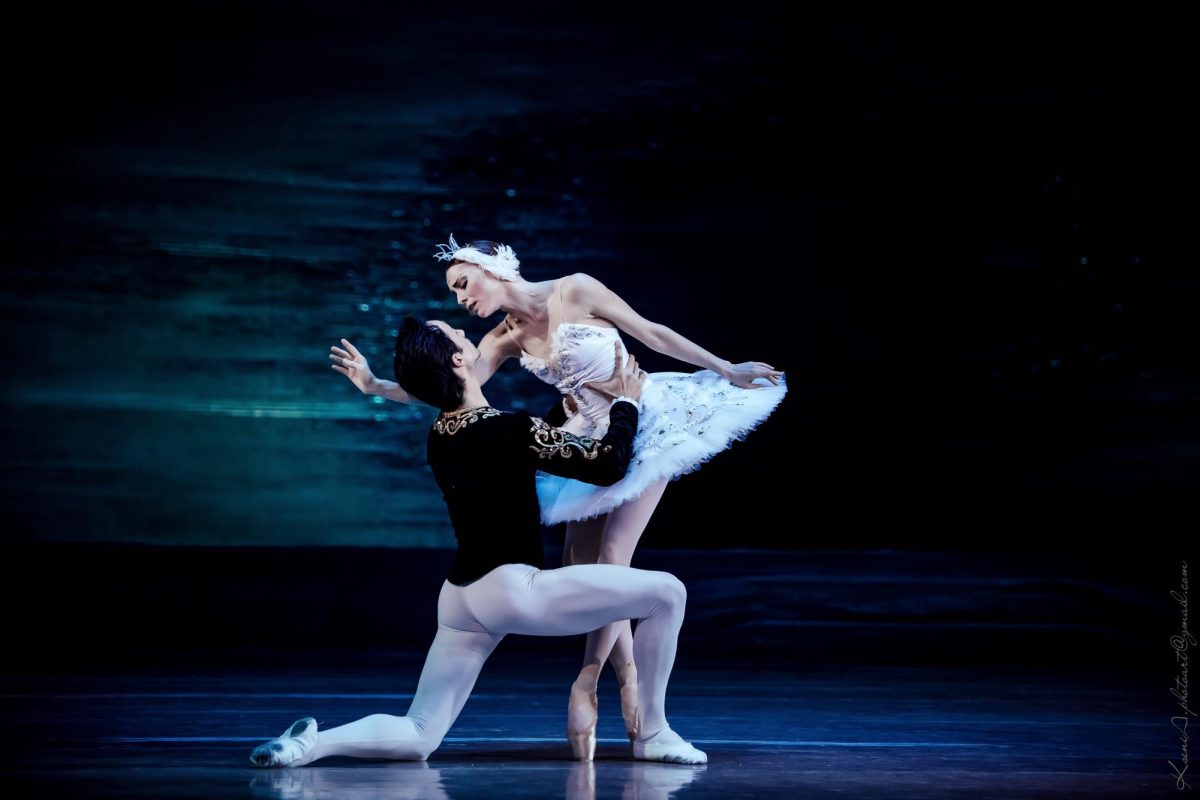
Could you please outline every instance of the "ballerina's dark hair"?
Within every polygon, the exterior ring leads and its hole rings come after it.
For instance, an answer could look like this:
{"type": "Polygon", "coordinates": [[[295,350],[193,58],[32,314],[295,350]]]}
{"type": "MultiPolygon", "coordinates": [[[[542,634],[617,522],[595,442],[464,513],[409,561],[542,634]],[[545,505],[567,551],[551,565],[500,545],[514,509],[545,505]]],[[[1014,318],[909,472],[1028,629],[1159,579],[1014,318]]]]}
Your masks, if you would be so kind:
{"type": "Polygon", "coordinates": [[[444,411],[456,409],[462,405],[464,392],[463,382],[453,371],[452,356],[462,350],[440,329],[409,316],[404,319],[396,339],[393,366],[395,378],[404,390],[418,399],[444,411]]]}

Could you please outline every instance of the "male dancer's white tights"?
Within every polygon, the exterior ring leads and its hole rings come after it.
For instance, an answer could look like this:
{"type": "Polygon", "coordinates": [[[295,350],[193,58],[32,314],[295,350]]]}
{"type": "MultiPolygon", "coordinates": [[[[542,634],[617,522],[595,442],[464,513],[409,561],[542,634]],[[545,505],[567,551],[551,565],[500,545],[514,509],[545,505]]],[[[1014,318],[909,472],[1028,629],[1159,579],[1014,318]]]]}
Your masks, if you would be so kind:
{"type": "Polygon", "coordinates": [[[437,748],[460,713],[487,658],[506,633],[557,636],[586,633],[618,620],[638,619],[633,647],[637,673],[642,738],[649,738],[668,727],[665,712],[665,694],[685,609],[686,591],[682,582],[668,573],[607,564],[577,565],[542,571],[526,564],[503,564],[464,588],[444,582],[438,602],[438,631],[427,656],[408,715],[374,714],[341,726],[317,732],[317,743],[299,764],[334,755],[405,760],[424,760],[437,748]]]}

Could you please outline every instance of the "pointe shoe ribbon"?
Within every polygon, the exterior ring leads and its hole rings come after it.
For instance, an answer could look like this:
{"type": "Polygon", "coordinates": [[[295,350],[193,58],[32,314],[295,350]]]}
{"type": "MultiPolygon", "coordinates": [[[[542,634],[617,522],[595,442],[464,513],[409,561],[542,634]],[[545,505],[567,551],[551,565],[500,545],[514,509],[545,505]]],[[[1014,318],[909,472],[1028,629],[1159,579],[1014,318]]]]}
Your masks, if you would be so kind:
{"type": "Polygon", "coordinates": [[[627,736],[631,742],[635,741],[639,735],[640,721],[638,702],[638,693],[636,680],[620,687],[621,714],[624,720],[627,736]]]}

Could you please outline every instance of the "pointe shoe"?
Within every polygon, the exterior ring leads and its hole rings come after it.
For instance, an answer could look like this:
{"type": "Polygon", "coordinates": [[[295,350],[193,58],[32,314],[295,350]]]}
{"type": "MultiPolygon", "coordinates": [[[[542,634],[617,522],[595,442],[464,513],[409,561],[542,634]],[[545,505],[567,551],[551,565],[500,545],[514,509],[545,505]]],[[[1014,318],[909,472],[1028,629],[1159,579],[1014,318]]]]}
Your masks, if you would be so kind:
{"type": "Polygon", "coordinates": [[[296,721],[280,736],[254,748],[250,756],[251,762],[258,767],[279,767],[299,764],[305,755],[316,745],[317,733],[317,721],[310,716],[296,721]]]}
{"type": "Polygon", "coordinates": [[[631,742],[636,740],[639,732],[640,724],[640,718],[638,704],[638,692],[636,678],[634,680],[620,687],[621,714],[624,720],[627,736],[631,742]]]}
{"type": "Polygon", "coordinates": [[[598,716],[598,703],[596,694],[579,691],[573,687],[569,696],[567,735],[574,759],[582,761],[592,761],[594,757],[598,716]]]}
{"type": "Polygon", "coordinates": [[[707,764],[707,755],[684,740],[668,727],[646,740],[634,740],[633,745],[634,758],[638,760],[663,762],[681,764],[707,764]]]}

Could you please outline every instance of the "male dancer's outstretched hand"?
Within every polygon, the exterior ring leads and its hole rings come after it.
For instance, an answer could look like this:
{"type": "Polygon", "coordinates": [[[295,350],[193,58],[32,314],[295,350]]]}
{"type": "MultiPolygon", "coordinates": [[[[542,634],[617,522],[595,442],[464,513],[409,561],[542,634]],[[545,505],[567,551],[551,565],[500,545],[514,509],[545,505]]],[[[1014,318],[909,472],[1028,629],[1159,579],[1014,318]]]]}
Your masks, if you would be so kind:
{"type": "Polygon", "coordinates": [[[636,359],[631,353],[623,365],[623,351],[622,344],[619,340],[614,342],[615,352],[614,370],[611,376],[604,381],[588,382],[583,388],[593,390],[610,399],[623,396],[640,401],[643,386],[646,374],[637,365],[636,359]]]}
{"type": "Polygon", "coordinates": [[[346,350],[332,345],[330,357],[333,361],[332,368],[349,378],[354,385],[366,394],[378,394],[378,381],[370,369],[366,358],[346,338],[340,339],[346,350]]]}

